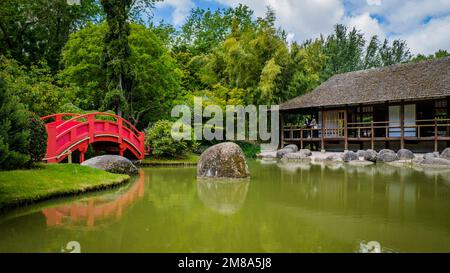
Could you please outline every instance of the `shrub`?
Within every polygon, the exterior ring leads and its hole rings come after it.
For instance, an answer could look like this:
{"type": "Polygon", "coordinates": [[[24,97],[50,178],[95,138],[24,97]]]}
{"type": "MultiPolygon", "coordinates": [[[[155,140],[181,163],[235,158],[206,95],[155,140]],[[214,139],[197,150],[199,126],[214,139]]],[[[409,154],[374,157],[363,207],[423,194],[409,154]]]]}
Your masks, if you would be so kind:
{"type": "Polygon", "coordinates": [[[183,140],[179,141],[173,139],[171,135],[172,122],[165,120],[160,120],[154,124],[151,128],[147,130],[146,135],[146,144],[151,146],[151,154],[159,158],[166,158],[183,157],[196,146],[196,141],[187,141],[183,140]]]}
{"type": "Polygon", "coordinates": [[[256,156],[261,150],[259,145],[255,144],[245,141],[236,141],[236,144],[240,146],[244,153],[246,158],[256,158],[256,156]]]}
{"type": "Polygon", "coordinates": [[[13,169],[25,167],[30,161],[30,157],[28,154],[30,132],[28,128],[28,119],[29,115],[24,105],[19,102],[18,98],[12,95],[4,82],[0,77],[0,160],[0,169],[13,169]]]}
{"type": "Polygon", "coordinates": [[[41,161],[45,157],[47,146],[47,134],[46,129],[44,123],[39,119],[41,118],[34,113],[29,113],[28,129],[30,133],[29,143],[28,150],[28,154],[32,162],[33,163],[41,161]]]}

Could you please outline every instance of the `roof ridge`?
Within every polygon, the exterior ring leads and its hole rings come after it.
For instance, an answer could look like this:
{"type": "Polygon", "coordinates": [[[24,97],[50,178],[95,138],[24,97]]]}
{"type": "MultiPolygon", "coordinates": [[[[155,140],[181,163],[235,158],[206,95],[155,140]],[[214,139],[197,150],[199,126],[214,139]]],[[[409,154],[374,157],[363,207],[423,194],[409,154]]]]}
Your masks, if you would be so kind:
{"type": "Polygon", "coordinates": [[[374,67],[366,69],[363,69],[352,71],[336,74],[330,77],[329,79],[338,76],[354,74],[365,73],[375,71],[382,71],[401,67],[414,66],[419,65],[423,65],[426,63],[434,63],[446,61],[450,61],[450,57],[443,57],[441,58],[433,59],[420,61],[418,62],[411,62],[398,63],[386,66],[378,67],[374,67]]]}

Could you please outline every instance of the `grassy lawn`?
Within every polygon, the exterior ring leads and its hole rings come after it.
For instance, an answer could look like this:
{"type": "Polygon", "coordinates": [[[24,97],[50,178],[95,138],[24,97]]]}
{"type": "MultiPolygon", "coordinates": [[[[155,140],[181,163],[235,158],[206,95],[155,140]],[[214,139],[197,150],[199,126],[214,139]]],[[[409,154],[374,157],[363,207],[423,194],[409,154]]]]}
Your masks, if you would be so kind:
{"type": "Polygon", "coordinates": [[[166,159],[162,158],[162,159],[158,158],[154,158],[150,157],[151,158],[146,158],[142,161],[143,165],[177,165],[192,164],[192,165],[196,164],[199,158],[199,155],[194,154],[190,154],[182,158],[174,158],[166,159]]]}
{"type": "Polygon", "coordinates": [[[62,196],[81,193],[88,191],[97,190],[117,185],[129,180],[129,175],[114,174],[88,167],[77,165],[79,164],[46,164],[34,169],[26,170],[0,171],[0,210],[5,208],[47,199],[62,196]]]}

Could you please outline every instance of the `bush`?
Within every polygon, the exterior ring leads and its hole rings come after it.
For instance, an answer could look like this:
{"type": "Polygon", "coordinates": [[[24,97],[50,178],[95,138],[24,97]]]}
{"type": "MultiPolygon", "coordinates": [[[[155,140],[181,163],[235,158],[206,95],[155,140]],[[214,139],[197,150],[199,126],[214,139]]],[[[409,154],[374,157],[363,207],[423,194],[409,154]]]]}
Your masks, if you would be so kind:
{"type": "Polygon", "coordinates": [[[18,98],[12,95],[4,82],[0,77],[0,160],[0,169],[4,170],[21,168],[27,166],[30,161],[30,157],[28,154],[30,132],[28,128],[28,119],[29,115],[24,105],[19,102],[18,98]]]}
{"type": "Polygon", "coordinates": [[[261,152],[260,145],[249,143],[251,142],[241,141],[236,141],[236,144],[240,146],[244,153],[246,158],[256,158],[256,155],[261,152]]]}
{"type": "Polygon", "coordinates": [[[33,163],[41,161],[45,157],[47,146],[47,133],[44,124],[40,119],[40,117],[33,113],[30,113],[29,116],[28,129],[30,133],[28,153],[32,162],[33,163]]]}
{"type": "Polygon", "coordinates": [[[165,120],[160,120],[153,125],[146,133],[146,144],[151,146],[151,154],[156,157],[161,158],[177,158],[185,156],[189,152],[196,146],[196,141],[187,141],[183,140],[179,141],[173,139],[171,135],[172,122],[165,120]]]}

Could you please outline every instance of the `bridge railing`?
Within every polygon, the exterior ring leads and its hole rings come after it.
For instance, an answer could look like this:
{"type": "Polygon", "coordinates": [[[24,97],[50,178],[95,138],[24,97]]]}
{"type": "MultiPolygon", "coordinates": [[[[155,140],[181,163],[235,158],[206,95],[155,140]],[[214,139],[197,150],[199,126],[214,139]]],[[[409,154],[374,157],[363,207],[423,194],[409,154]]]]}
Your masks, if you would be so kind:
{"type": "Polygon", "coordinates": [[[120,144],[121,154],[124,147],[123,142],[127,142],[127,145],[132,147],[139,155],[138,158],[143,158],[144,154],[144,134],[135,128],[131,123],[119,116],[110,113],[95,112],[84,114],[63,113],[46,116],[41,118],[46,123],[47,131],[49,136],[47,152],[47,158],[58,156],[65,153],[72,148],[82,142],[93,143],[96,138],[101,139],[115,138],[114,141],[120,144]]]}

